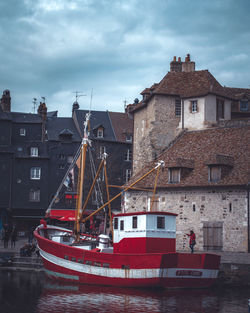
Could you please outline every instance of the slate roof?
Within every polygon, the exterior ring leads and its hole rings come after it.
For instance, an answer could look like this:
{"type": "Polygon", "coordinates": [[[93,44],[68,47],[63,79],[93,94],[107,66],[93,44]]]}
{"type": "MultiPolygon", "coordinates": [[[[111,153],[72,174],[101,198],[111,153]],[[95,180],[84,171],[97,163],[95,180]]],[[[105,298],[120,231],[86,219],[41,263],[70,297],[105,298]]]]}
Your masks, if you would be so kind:
{"type": "MultiPolygon", "coordinates": [[[[164,171],[160,171],[157,187],[160,188],[200,187],[217,186],[233,186],[246,185],[250,180],[250,127],[215,128],[198,131],[192,131],[184,133],[175,144],[159,156],[158,160],[162,160],[166,163],[164,171]],[[208,182],[208,166],[212,164],[224,166],[226,173],[222,179],[218,182],[208,182]],[[180,183],[168,183],[168,167],[176,167],[185,168],[186,174],[181,179],[180,183]]],[[[144,180],[137,185],[146,188],[153,188],[154,180],[155,175],[151,175],[150,177],[144,180]]],[[[155,161],[143,167],[144,169],[132,177],[131,182],[140,177],[153,167],[157,161],[155,161]]]]}
{"type": "MultiPolygon", "coordinates": [[[[98,140],[115,141],[116,141],[116,139],[115,134],[110,121],[109,116],[107,111],[91,111],[90,124],[90,138],[96,138],[94,135],[93,130],[95,130],[100,125],[105,128],[104,129],[104,138],[98,138],[98,140]]],[[[83,134],[84,122],[86,114],[90,112],[87,110],[75,110],[76,117],[82,134],[83,134]]]]}
{"type": "Polygon", "coordinates": [[[46,127],[48,139],[49,141],[53,140],[56,141],[61,140],[59,136],[66,132],[67,134],[72,133],[71,141],[81,141],[81,139],[75,126],[74,122],[72,118],[58,117],[54,117],[56,118],[51,118],[47,119],[46,123],[46,127]]]}
{"type": "Polygon", "coordinates": [[[42,121],[41,117],[37,114],[27,113],[11,112],[12,120],[13,122],[18,123],[41,123],[42,121]]]}
{"type": "Polygon", "coordinates": [[[208,70],[199,70],[201,71],[183,72],[168,72],[165,76],[160,82],[153,85],[149,88],[147,88],[140,94],[148,94],[149,96],[146,100],[142,101],[136,106],[132,110],[134,111],[141,108],[145,106],[152,96],[159,94],[173,96],[179,96],[183,98],[201,97],[209,94],[213,94],[227,98],[234,99],[235,97],[231,91],[221,85],[208,70]]]}
{"type": "Polygon", "coordinates": [[[132,119],[125,113],[113,112],[109,112],[110,119],[114,130],[117,141],[122,142],[126,142],[126,135],[128,134],[132,135],[133,133],[133,119],[132,119]]]}

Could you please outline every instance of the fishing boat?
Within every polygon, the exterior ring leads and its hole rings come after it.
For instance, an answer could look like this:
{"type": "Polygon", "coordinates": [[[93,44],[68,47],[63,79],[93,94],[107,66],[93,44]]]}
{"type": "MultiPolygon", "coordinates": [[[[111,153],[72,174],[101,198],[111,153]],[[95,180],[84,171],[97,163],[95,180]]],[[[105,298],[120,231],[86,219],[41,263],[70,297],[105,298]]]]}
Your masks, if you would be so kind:
{"type": "MultiPolygon", "coordinates": [[[[62,282],[95,285],[101,285],[125,287],[154,287],[177,288],[192,288],[209,287],[214,283],[218,275],[220,260],[220,256],[208,253],[176,253],[176,214],[165,212],[159,212],[151,210],[146,212],[120,213],[112,215],[110,203],[147,176],[156,173],[153,194],[154,198],[157,183],[157,179],[160,169],[164,166],[163,162],[159,162],[148,172],[130,185],[124,186],[122,191],[110,200],[109,195],[106,166],[106,156],[104,156],[97,171],[89,192],[84,202],[82,190],[83,186],[87,148],[89,144],[88,133],[89,116],[86,116],[83,138],[79,153],[74,163],[78,163],[78,190],[76,194],[76,211],[74,219],[75,223],[74,230],[44,223],[38,226],[34,233],[47,276],[62,282]],[[104,208],[109,216],[112,239],[106,233],[95,236],[82,232],[81,226],[104,208]],[[103,165],[107,195],[107,202],[86,217],[86,208],[103,165]]],[[[58,196],[58,192],[54,198],[55,203],[58,196]]]]}

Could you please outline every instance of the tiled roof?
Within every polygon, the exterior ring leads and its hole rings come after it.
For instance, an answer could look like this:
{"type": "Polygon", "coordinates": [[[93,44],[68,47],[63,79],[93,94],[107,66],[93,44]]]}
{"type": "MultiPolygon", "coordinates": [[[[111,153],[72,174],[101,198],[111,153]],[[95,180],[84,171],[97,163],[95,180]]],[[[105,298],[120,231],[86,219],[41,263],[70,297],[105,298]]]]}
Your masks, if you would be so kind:
{"type": "MultiPolygon", "coordinates": [[[[250,127],[231,128],[214,128],[205,130],[188,132],[184,133],[171,148],[162,153],[159,159],[165,161],[165,169],[159,173],[158,187],[166,188],[191,187],[223,186],[246,185],[250,180],[250,127]],[[168,167],[176,166],[181,158],[188,160],[192,160],[193,168],[185,169],[185,175],[181,179],[180,183],[168,184],[168,167]],[[213,183],[208,181],[208,167],[210,164],[221,166],[225,169],[225,174],[219,182],[213,183]]],[[[146,188],[153,188],[154,180],[155,175],[152,175],[137,185],[146,188]]],[[[144,166],[143,170],[133,177],[131,181],[133,181],[144,174],[155,165],[156,161],[144,166]]],[[[179,167],[184,167],[180,165],[179,167]]]]}
{"type": "Polygon", "coordinates": [[[126,140],[126,135],[129,134],[133,135],[133,121],[126,113],[112,112],[108,112],[110,117],[111,121],[115,134],[117,141],[121,142],[125,142],[126,140]]]}
{"type": "Polygon", "coordinates": [[[183,72],[168,72],[162,80],[157,84],[153,84],[150,88],[146,88],[141,94],[150,94],[146,101],[142,101],[132,108],[136,110],[143,107],[146,103],[153,95],[162,94],[172,96],[179,96],[182,98],[186,98],[206,96],[208,94],[213,94],[227,98],[234,99],[235,97],[231,91],[221,85],[208,70],[199,70],[201,71],[183,72]]]}
{"type": "Polygon", "coordinates": [[[229,94],[233,97],[237,99],[240,99],[244,97],[244,96],[248,98],[249,100],[250,98],[250,89],[244,88],[236,88],[228,87],[224,87],[224,88],[228,94],[229,94]]]}

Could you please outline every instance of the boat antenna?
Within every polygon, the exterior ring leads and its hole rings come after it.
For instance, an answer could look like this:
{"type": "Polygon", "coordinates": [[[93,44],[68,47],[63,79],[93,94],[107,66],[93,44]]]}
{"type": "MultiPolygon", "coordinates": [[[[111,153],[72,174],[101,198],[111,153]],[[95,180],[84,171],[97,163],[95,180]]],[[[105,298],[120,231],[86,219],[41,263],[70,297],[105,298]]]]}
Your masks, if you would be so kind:
{"type": "Polygon", "coordinates": [[[91,91],[90,103],[89,114],[91,111],[92,102],[93,96],[93,87],[91,91]]]}

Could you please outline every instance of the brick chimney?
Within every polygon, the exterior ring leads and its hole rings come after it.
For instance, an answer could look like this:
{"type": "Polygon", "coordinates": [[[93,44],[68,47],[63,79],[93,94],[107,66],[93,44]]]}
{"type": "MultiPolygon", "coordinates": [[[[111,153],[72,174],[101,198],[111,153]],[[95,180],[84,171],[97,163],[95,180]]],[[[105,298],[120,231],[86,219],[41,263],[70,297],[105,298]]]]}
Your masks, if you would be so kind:
{"type": "Polygon", "coordinates": [[[182,70],[182,64],[181,59],[182,58],[178,57],[178,61],[176,60],[176,56],[174,56],[173,59],[173,61],[171,61],[170,66],[170,71],[173,72],[181,72],[182,70]]]}
{"type": "Polygon", "coordinates": [[[190,72],[195,71],[195,62],[190,61],[190,54],[187,54],[186,59],[185,57],[185,62],[182,62],[182,72],[190,72]]]}
{"type": "Polygon", "coordinates": [[[5,112],[11,112],[11,102],[10,91],[8,90],[4,90],[3,93],[2,97],[0,101],[2,109],[5,112]]]}
{"type": "Polygon", "coordinates": [[[192,62],[190,59],[190,54],[186,54],[188,55],[185,58],[185,62],[182,62],[180,57],[179,56],[177,61],[176,58],[176,56],[173,57],[173,61],[171,61],[170,66],[170,71],[173,72],[190,72],[195,71],[195,62],[192,62]]]}

